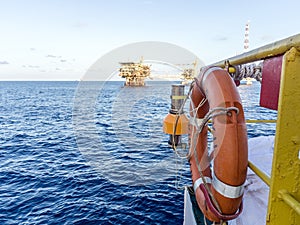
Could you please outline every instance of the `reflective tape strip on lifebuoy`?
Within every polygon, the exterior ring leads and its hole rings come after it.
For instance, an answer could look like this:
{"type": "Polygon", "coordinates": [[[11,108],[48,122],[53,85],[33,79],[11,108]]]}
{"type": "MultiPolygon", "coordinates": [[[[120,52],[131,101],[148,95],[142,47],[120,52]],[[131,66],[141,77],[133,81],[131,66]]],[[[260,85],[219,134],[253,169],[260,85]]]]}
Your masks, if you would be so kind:
{"type": "Polygon", "coordinates": [[[207,126],[202,127],[201,131],[196,127],[197,123],[192,123],[190,131],[190,164],[195,193],[198,205],[206,217],[213,221],[229,220],[237,217],[242,209],[242,200],[244,187],[247,171],[248,158],[247,133],[243,109],[240,97],[238,91],[234,82],[226,71],[217,67],[211,67],[201,71],[193,86],[191,96],[191,109],[195,109],[200,104],[202,104],[197,111],[191,110],[191,117],[201,121],[210,111],[217,108],[230,109],[235,109],[227,113],[219,114],[212,119],[213,149],[211,155],[208,154],[207,139],[207,126]],[[213,173],[211,170],[210,162],[213,158],[213,173]],[[209,193],[213,194],[210,197],[209,193]]]}

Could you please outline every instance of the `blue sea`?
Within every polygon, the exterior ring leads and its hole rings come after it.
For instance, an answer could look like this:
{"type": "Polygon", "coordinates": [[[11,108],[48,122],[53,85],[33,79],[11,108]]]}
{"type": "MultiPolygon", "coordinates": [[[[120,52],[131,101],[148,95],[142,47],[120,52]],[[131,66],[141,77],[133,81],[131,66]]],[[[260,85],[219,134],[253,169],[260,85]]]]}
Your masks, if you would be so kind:
{"type": "MultiPolygon", "coordinates": [[[[175,157],[174,151],[167,146],[168,136],[162,132],[162,121],[170,109],[170,94],[172,82],[148,82],[146,87],[123,87],[123,82],[31,82],[0,82],[0,224],[145,224],[183,224],[183,187],[191,184],[189,166],[186,160],[175,157]]],[[[239,86],[247,119],[276,119],[277,112],[258,107],[259,101],[260,84],[255,82],[250,86],[239,86]]],[[[275,124],[248,124],[248,137],[275,135],[275,124]]]]}

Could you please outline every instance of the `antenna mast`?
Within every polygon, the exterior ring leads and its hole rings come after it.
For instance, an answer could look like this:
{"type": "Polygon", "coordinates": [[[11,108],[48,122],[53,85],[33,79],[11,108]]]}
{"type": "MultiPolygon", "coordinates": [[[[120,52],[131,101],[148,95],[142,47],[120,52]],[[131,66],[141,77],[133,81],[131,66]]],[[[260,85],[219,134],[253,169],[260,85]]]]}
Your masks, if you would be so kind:
{"type": "Polygon", "coordinates": [[[249,25],[250,21],[248,20],[245,27],[245,31],[244,42],[244,52],[248,51],[249,45],[249,25]]]}

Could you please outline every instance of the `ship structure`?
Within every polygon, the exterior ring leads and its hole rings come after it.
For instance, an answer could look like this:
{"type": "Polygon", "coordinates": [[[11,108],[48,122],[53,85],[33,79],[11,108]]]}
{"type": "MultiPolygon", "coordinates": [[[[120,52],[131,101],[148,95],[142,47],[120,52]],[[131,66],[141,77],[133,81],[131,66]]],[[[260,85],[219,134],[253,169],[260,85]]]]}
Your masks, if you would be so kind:
{"type": "Polygon", "coordinates": [[[139,63],[131,62],[120,62],[121,66],[122,67],[118,70],[120,71],[119,76],[126,79],[124,86],[144,86],[145,84],[145,80],[150,74],[150,66],[145,64],[143,64],[143,60],[141,59],[139,63]]]}
{"type": "Polygon", "coordinates": [[[231,57],[201,68],[197,78],[190,88],[188,94],[184,96],[184,91],[172,91],[183,87],[172,86],[171,103],[171,109],[163,122],[163,131],[170,137],[168,142],[179,157],[186,157],[190,164],[192,181],[190,186],[185,187],[184,208],[185,215],[183,225],[210,224],[229,224],[245,224],[288,225],[300,224],[300,128],[299,124],[300,118],[300,34],[298,34],[236,56],[231,57]],[[262,114],[253,119],[244,117],[243,108],[249,109],[249,105],[244,108],[237,89],[242,79],[253,78],[261,83],[259,94],[259,102],[256,106],[276,111],[274,115],[275,120],[264,119],[262,114]],[[257,123],[256,127],[260,130],[259,124],[275,123],[274,136],[255,135],[248,139],[247,123],[257,123]],[[182,111],[186,99],[190,99],[189,118],[187,122],[182,111]],[[211,129],[213,152],[213,157],[207,152],[208,134],[211,129]],[[187,144],[182,141],[189,142],[189,150],[185,152],[187,144]],[[230,177],[230,182],[224,181],[230,177]]]}

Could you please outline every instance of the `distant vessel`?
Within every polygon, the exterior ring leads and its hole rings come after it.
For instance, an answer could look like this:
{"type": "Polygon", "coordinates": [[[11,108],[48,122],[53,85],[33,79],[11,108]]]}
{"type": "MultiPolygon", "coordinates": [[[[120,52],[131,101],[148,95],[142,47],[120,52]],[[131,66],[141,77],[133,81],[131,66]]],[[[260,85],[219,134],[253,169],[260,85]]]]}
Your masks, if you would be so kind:
{"type": "Polygon", "coordinates": [[[150,66],[145,64],[143,64],[143,59],[141,59],[139,63],[131,62],[120,62],[121,66],[122,67],[118,70],[120,71],[119,76],[126,79],[124,86],[144,86],[145,84],[145,78],[149,77],[150,73],[150,66]]]}
{"type": "Polygon", "coordinates": [[[245,78],[240,81],[240,85],[252,85],[252,82],[256,80],[255,79],[247,77],[248,78],[245,78]]]}

